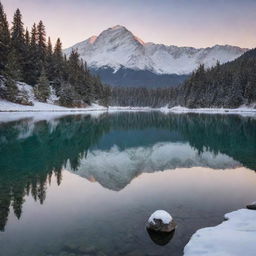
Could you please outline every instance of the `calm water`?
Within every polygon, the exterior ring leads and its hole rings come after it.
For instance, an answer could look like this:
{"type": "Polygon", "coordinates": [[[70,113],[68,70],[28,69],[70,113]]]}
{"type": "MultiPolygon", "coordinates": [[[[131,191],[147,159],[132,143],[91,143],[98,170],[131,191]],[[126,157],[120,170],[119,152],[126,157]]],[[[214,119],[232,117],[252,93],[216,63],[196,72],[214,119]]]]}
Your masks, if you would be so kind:
{"type": "Polygon", "coordinates": [[[256,118],[231,115],[163,114],[154,112],[150,113],[127,113],[105,114],[97,116],[79,115],[56,117],[49,114],[47,121],[39,115],[32,116],[0,113],[0,256],[74,256],[78,255],[113,256],[119,255],[130,256],[182,255],[184,247],[196,230],[203,227],[216,225],[222,222],[224,213],[244,207],[248,202],[256,201],[256,118]],[[150,214],[157,209],[164,209],[171,213],[178,225],[173,237],[157,237],[146,232],[145,223],[150,214]],[[17,120],[12,120],[15,115],[17,120]]]}

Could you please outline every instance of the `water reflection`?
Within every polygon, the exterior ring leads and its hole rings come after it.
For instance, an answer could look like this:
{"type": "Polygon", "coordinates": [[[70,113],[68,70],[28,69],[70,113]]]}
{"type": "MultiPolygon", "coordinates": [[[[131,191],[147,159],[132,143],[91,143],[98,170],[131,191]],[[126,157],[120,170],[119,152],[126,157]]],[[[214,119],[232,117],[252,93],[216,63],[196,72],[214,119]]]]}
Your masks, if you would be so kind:
{"type": "Polygon", "coordinates": [[[152,241],[156,244],[162,246],[164,246],[170,242],[173,237],[175,233],[175,230],[174,230],[171,232],[158,232],[148,229],[147,230],[147,231],[152,241]]]}
{"type": "Polygon", "coordinates": [[[84,254],[113,256],[126,255],[139,255],[143,256],[154,255],[162,256],[169,255],[180,256],[185,245],[193,233],[200,228],[219,224],[223,219],[224,213],[240,208],[255,199],[256,177],[254,173],[247,169],[241,168],[222,171],[218,171],[207,168],[178,169],[163,172],[145,173],[137,178],[128,186],[117,193],[103,188],[100,184],[91,182],[63,169],[61,186],[57,186],[56,177],[52,176],[52,183],[47,189],[47,198],[42,206],[35,202],[31,196],[26,196],[23,206],[23,213],[21,219],[17,220],[11,211],[5,232],[0,233],[0,256],[26,256],[30,255],[45,256],[57,256],[70,255],[83,256],[84,254]],[[151,240],[144,227],[149,215],[156,209],[163,209],[171,213],[177,224],[177,228],[171,241],[164,246],[158,246],[151,240]]]}
{"type": "Polygon", "coordinates": [[[91,181],[96,181],[104,187],[115,191],[119,191],[126,187],[133,179],[143,173],[185,167],[201,166],[216,169],[236,168],[242,165],[255,171],[256,167],[256,120],[250,117],[215,115],[198,115],[194,114],[178,115],[173,114],[167,115],[154,112],[150,113],[130,113],[104,114],[96,118],[86,115],[69,116],[48,120],[37,120],[30,118],[9,122],[1,122],[0,128],[0,230],[4,231],[11,205],[17,218],[21,217],[24,198],[29,195],[42,204],[46,197],[47,184],[51,183],[52,174],[56,177],[57,185],[62,182],[62,169],[65,168],[91,181]]]}

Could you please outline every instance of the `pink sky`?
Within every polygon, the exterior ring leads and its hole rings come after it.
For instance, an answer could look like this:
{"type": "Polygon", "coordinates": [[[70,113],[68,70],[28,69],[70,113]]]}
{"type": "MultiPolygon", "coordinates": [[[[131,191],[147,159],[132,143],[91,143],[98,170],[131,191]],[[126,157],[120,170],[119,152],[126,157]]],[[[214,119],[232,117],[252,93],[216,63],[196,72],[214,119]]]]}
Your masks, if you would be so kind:
{"type": "Polygon", "coordinates": [[[256,10],[256,1],[252,0],[217,0],[213,1],[207,0],[158,0],[130,0],[128,1],[122,0],[26,0],[1,0],[10,21],[16,8],[20,8],[22,12],[25,26],[31,27],[34,22],[38,22],[41,18],[46,26],[48,35],[55,41],[57,37],[61,38],[64,47],[68,47],[93,35],[97,35],[105,29],[118,24],[125,26],[144,41],[182,46],[206,47],[218,44],[228,44],[251,48],[256,47],[256,20],[255,16],[256,10]]]}

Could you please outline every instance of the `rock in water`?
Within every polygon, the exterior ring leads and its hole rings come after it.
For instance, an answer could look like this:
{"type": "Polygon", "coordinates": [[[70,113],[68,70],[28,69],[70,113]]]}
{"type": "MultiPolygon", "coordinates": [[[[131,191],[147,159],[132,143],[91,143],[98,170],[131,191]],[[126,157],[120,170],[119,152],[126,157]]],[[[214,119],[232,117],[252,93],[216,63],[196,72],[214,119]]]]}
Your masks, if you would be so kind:
{"type": "Polygon", "coordinates": [[[254,202],[249,205],[247,205],[247,208],[251,210],[256,210],[256,201],[254,202]]]}
{"type": "Polygon", "coordinates": [[[171,232],[175,229],[176,225],[171,215],[167,212],[163,210],[157,210],[152,214],[148,220],[147,227],[149,230],[153,230],[159,232],[171,232]]]}

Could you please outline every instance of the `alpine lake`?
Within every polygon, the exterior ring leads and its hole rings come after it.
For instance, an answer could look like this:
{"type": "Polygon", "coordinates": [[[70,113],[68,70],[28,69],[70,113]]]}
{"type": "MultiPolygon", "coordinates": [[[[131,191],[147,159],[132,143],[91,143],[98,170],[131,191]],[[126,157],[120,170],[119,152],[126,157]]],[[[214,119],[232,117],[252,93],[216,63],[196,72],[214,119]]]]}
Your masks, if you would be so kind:
{"type": "Polygon", "coordinates": [[[124,112],[93,114],[19,113],[0,113],[0,256],[150,256],[183,255],[183,249],[197,229],[220,224],[224,219],[224,214],[239,209],[256,200],[256,116],[244,116],[231,114],[167,114],[155,111],[149,112],[124,112]],[[157,209],[163,209],[170,213],[177,224],[177,228],[171,235],[162,237],[154,233],[148,232],[145,225],[150,215],[157,209]]]}

